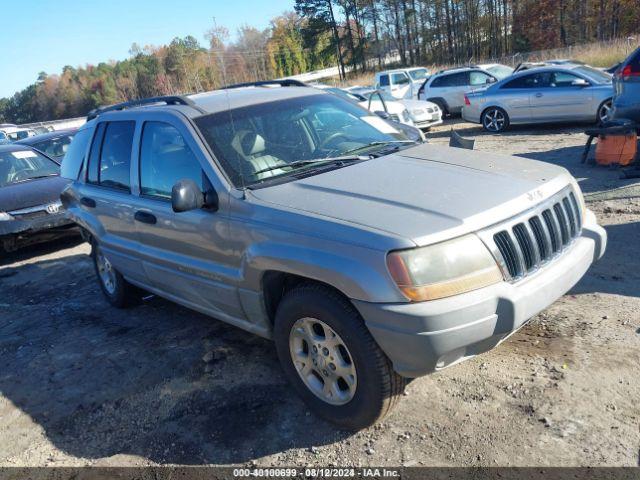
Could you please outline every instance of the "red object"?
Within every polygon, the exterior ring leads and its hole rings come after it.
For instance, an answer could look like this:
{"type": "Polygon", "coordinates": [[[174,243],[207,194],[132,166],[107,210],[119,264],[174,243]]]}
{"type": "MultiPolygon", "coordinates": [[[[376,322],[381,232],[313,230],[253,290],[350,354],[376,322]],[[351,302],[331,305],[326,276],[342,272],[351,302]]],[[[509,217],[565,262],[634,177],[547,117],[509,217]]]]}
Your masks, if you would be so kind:
{"type": "Polygon", "coordinates": [[[629,64],[622,69],[621,74],[622,77],[639,76],[640,76],[640,69],[635,69],[633,65],[629,64]]]}
{"type": "Polygon", "coordinates": [[[599,135],[595,156],[597,164],[604,165],[619,164],[623,166],[631,164],[635,159],[637,148],[637,136],[634,134],[623,134],[619,135],[599,135]]]}
{"type": "Polygon", "coordinates": [[[466,94],[464,96],[465,105],[470,106],[471,104],[466,94]]]}

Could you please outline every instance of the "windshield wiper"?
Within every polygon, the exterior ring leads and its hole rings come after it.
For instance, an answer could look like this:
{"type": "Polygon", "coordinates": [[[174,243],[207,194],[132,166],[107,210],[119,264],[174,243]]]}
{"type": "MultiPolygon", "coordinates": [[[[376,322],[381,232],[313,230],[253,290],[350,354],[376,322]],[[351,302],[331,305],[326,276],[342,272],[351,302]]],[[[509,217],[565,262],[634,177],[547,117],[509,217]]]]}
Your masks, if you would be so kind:
{"type": "Polygon", "coordinates": [[[364,149],[381,145],[404,144],[417,144],[418,142],[411,140],[391,140],[387,141],[377,141],[371,142],[365,145],[348,150],[343,153],[347,154],[359,151],[364,149]]]}
{"type": "Polygon", "coordinates": [[[32,180],[37,179],[47,178],[53,176],[57,176],[60,174],[54,173],[51,174],[34,176],[19,180],[12,182],[13,183],[20,183],[27,182],[32,180]]]}
{"type": "Polygon", "coordinates": [[[339,164],[346,162],[351,162],[369,160],[370,156],[354,155],[343,155],[345,156],[330,157],[295,161],[290,163],[285,162],[268,167],[254,172],[254,175],[284,168],[290,167],[294,169],[305,166],[312,165],[339,164]]]}

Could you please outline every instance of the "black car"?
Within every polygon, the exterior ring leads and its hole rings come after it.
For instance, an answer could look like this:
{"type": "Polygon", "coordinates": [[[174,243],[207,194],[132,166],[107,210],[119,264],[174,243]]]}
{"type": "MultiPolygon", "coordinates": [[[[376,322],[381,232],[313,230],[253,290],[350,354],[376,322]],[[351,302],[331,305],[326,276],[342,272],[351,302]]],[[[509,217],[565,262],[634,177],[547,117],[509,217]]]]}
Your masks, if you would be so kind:
{"type": "Polygon", "coordinates": [[[59,176],[60,165],[52,159],[33,148],[23,145],[13,144],[9,145],[0,145],[0,251],[12,251],[22,246],[68,235],[76,235],[80,233],[74,223],[69,220],[61,206],[60,193],[69,182],[59,176]]]}
{"type": "Polygon", "coordinates": [[[32,147],[52,158],[58,162],[61,162],[77,130],[78,129],[65,129],[67,130],[62,130],[45,133],[22,139],[14,143],[23,145],[27,145],[32,147]]]}

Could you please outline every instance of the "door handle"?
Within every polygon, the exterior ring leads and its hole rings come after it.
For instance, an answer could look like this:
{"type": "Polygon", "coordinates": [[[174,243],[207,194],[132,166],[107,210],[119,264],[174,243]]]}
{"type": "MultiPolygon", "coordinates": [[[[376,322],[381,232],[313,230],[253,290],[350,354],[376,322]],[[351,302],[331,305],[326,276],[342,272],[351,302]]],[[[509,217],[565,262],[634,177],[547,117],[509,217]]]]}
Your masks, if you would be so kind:
{"type": "Polygon", "coordinates": [[[156,216],[148,212],[144,211],[136,211],[135,215],[134,216],[135,220],[141,222],[141,223],[152,224],[152,225],[157,223],[157,219],[156,216]]]}
{"type": "Polygon", "coordinates": [[[84,206],[90,208],[94,208],[96,207],[96,203],[94,199],[87,197],[83,197],[80,199],[80,203],[84,206]]]}
{"type": "Polygon", "coordinates": [[[539,98],[543,96],[543,94],[539,92],[534,95],[536,96],[534,97],[539,98]]]}

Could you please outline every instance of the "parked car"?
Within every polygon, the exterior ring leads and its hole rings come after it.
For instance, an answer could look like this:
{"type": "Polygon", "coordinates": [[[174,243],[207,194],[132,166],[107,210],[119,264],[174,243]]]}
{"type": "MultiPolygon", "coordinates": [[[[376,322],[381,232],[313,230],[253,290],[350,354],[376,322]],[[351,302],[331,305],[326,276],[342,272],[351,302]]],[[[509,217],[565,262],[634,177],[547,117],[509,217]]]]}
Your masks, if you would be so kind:
{"type": "Polygon", "coordinates": [[[59,162],[60,162],[66,153],[77,130],[78,129],[65,129],[67,130],[62,130],[45,133],[33,136],[17,141],[16,143],[30,146],[44,153],[48,156],[59,162]]]}
{"type": "Polygon", "coordinates": [[[497,78],[495,79],[501,80],[513,74],[514,72],[514,68],[509,66],[494,63],[492,64],[484,64],[478,65],[479,68],[490,73],[491,74],[497,78]]]}
{"type": "Polygon", "coordinates": [[[603,72],[584,65],[559,65],[523,71],[486,88],[467,93],[465,97],[465,106],[462,113],[463,118],[470,122],[482,124],[484,129],[491,132],[501,132],[513,124],[551,123],[558,122],[604,122],[609,118],[613,93],[611,76],[603,72]]]}
{"type": "Polygon", "coordinates": [[[614,92],[612,118],[617,119],[628,119],[640,123],[640,47],[633,52],[628,57],[620,66],[616,71],[614,78],[614,92]]]}
{"type": "Polygon", "coordinates": [[[352,94],[360,97],[363,106],[370,109],[369,106],[370,103],[372,108],[376,108],[383,101],[388,105],[393,102],[397,102],[404,106],[408,112],[413,123],[418,128],[427,131],[432,127],[437,125],[442,124],[442,112],[437,105],[432,102],[408,99],[396,99],[386,92],[369,88],[362,87],[356,88],[347,90],[352,94]],[[375,103],[376,107],[373,107],[375,103]]]}
{"type": "Polygon", "coordinates": [[[59,176],[60,165],[52,159],[28,146],[11,144],[0,146],[0,251],[8,252],[27,245],[79,233],[72,221],[68,219],[61,208],[60,195],[63,189],[69,182],[59,176]]]}
{"type": "Polygon", "coordinates": [[[98,282],[107,300],[116,307],[126,306],[143,289],[275,341],[275,347],[286,377],[313,412],[344,428],[360,429],[382,418],[401,397],[406,379],[428,374],[492,349],[572,287],[604,252],[607,235],[585,205],[578,183],[564,168],[532,160],[412,142],[386,122],[351,102],[321,90],[281,81],[231,88],[184,97],[157,98],[99,109],[79,131],[62,164],[62,174],[73,182],[61,195],[71,217],[89,232],[98,282]]]}
{"type": "Polygon", "coordinates": [[[465,102],[464,97],[464,93],[476,88],[480,88],[497,81],[495,76],[479,68],[473,67],[465,67],[441,71],[426,80],[420,89],[418,95],[419,100],[426,100],[431,102],[437,104],[444,115],[448,114],[453,115],[461,112],[465,102]]]}
{"type": "Polygon", "coordinates": [[[407,68],[390,70],[376,73],[375,78],[375,88],[384,91],[390,95],[397,99],[413,99],[417,98],[417,93],[420,86],[429,76],[429,71],[423,67],[415,67],[411,68],[407,68]]]}
{"type": "Polygon", "coordinates": [[[379,100],[374,100],[370,104],[368,98],[353,92],[345,90],[340,88],[317,84],[313,86],[357,103],[364,108],[372,112],[396,122],[414,127],[414,123],[408,110],[404,105],[395,99],[389,101],[384,104],[379,100]]]}
{"type": "Polygon", "coordinates": [[[10,143],[10,141],[7,136],[4,132],[0,131],[0,145],[10,143]]]}
{"type": "Polygon", "coordinates": [[[27,128],[18,127],[12,126],[4,127],[1,130],[7,137],[11,142],[13,142],[24,139],[30,137],[37,135],[34,130],[27,128]]]}

